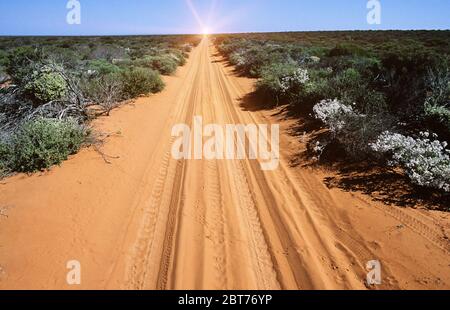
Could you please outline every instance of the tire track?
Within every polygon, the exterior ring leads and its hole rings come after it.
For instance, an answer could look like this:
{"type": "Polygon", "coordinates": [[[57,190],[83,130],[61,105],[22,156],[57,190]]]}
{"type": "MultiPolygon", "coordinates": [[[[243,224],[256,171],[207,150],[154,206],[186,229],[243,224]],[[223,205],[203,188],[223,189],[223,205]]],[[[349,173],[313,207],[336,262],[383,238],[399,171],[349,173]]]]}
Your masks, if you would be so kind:
{"type": "Polygon", "coordinates": [[[220,176],[217,161],[211,160],[206,162],[206,180],[205,185],[207,211],[210,215],[207,223],[212,223],[208,228],[214,248],[214,263],[217,289],[228,289],[227,264],[226,254],[225,223],[225,219],[223,211],[222,196],[220,188],[220,176]]]}
{"type": "MultiPolygon", "coordinates": [[[[180,177],[184,175],[185,165],[184,161],[177,161],[172,158],[171,149],[172,145],[176,139],[172,137],[164,148],[167,149],[162,159],[156,182],[149,199],[149,203],[144,208],[143,220],[134,249],[131,260],[132,262],[128,272],[127,287],[137,289],[143,289],[147,286],[164,289],[167,284],[172,247],[174,227],[176,222],[175,217],[181,201],[179,198],[182,192],[182,181],[180,177]],[[163,250],[158,259],[156,252],[155,243],[160,241],[162,237],[162,244],[158,247],[163,250]],[[165,231],[164,236],[156,236],[159,231],[165,231]],[[155,261],[160,262],[158,270],[155,270],[155,261]],[[177,195],[173,196],[174,188],[177,195]]],[[[179,106],[181,106],[177,112],[176,120],[184,119],[185,122],[191,123],[195,100],[197,95],[192,88],[187,86],[187,95],[184,96],[185,92],[180,92],[180,96],[177,100],[179,106]],[[187,101],[189,103],[186,107],[184,104],[187,101]]],[[[198,68],[194,68],[189,75],[194,75],[194,83],[196,84],[200,78],[198,68]]]]}

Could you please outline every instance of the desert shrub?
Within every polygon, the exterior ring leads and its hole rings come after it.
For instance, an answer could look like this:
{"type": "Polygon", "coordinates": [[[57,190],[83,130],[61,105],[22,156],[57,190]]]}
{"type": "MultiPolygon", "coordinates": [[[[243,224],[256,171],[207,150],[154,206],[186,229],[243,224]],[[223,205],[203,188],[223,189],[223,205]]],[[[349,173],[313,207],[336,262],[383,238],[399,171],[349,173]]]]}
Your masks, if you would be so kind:
{"type": "Polygon", "coordinates": [[[385,110],[386,106],[384,94],[371,88],[360,72],[354,68],[350,68],[338,73],[333,79],[331,87],[335,93],[335,96],[339,97],[344,104],[356,104],[356,107],[361,111],[365,113],[378,113],[385,110]]]}
{"type": "Polygon", "coordinates": [[[33,63],[41,61],[43,57],[42,52],[40,49],[29,47],[19,47],[9,52],[8,58],[8,63],[6,68],[6,72],[11,76],[16,83],[22,84],[24,80],[32,74],[34,70],[33,63]]]}
{"type": "Polygon", "coordinates": [[[414,184],[430,188],[443,190],[450,193],[450,151],[446,149],[448,143],[430,139],[430,134],[427,132],[421,133],[421,137],[416,139],[396,133],[384,132],[375,143],[371,144],[371,148],[375,151],[386,156],[390,159],[390,165],[400,165],[414,184]]]}
{"type": "Polygon", "coordinates": [[[236,46],[230,45],[232,46],[224,49],[225,51],[230,52],[229,57],[230,63],[236,66],[236,69],[245,75],[253,77],[260,77],[262,73],[263,68],[272,64],[277,63],[281,64],[284,63],[294,62],[287,51],[287,50],[277,45],[269,44],[271,43],[262,44],[254,42],[248,42],[246,43],[240,43],[236,46]]]}
{"type": "Polygon", "coordinates": [[[5,67],[7,66],[9,61],[8,58],[8,53],[6,51],[2,50],[0,50],[0,67],[5,67]]]}
{"type": "Polygon", "coordinates": [[[177,65],[182,66],[186,64],[187,53],[182,50],[178,49],[170,49],[168,54],[168,58],[169,57],[176,61],[177,65]]]}
{"type": "Polygon", "coordinates": [[[52,46],[52,47],[43,48],[43,59],[51,59],[53,62],[61,64],[65,67],[72,70],[76,70],[81,62],[82,56],[81,54],[74,50],[72,45],[67,48],[56,47],[52,46]]]}
{"type": "Polygon", "coordinates": [[[305,87],[306,83],[309,81],[309,77],[308,70],[299,67],[292,73],[281,78],[281,92],[282,94],[295,97],[298,93],[302,92],[305,87]]]}
{"type": "Polygon", "coordinates": [[[298,98],[296,104],[300,104],[306,108],[310,109],[317,103],[327,98],[336,98],[339,94],[336,92],[331,83],[332,79],[333,71],[331,68],[321,68],[317,69],[308,69],[309,81],[305,85],[303,91],[298,94],[298,98]]]}
{"type": "Polygon", "coordinates": [[[110,74],[117,73],[121,70],[120,69],[119,67],[103,59],[95,59],[97,60],[92,60],[88,62],[87,66],[88,70],[90,70],[96,74],[97,75],[106,75],[110,74]]]}
{"type": "Polygon", "coordinates": [[[121,74],[117,73],[112,73],[104,75],[91,79],[87,80],[82,83],[82,90],[86,98],[87,98],[101,107],[106,114],[109,115],[110,111],[119,105],[124,97],[124,92],[121,74]]]}
{"type": "Polygon", "coordinates": [[[113,44],[102,44],[100,45],[96,45],[91,51],[90,55],[88,55],[89,59],[106,59],[107,61],[111,61],[114,59],[119,59],[123,58],[127,56],[125,49],[119,46],[117,46],[113,44]]]}
{"type": "Polygon", "coordinates": [[[450,72],[448,68],[444,68],[436,71],[430,71],[427,79],[428,91],[428,95],[425,102],[424,109],[425,115],[430,128],[438,132],[443,136],[450,138],[450,72]]]}
{"type": "Polygon", "coordinates": [[[10,172],[10,162],[12,157],[11,154],[11,148],[9,144],[5,141],[0,141],[0,177],[2,177],[9,172],[10,172]]]}
{"type": "Polygon", "coordinates": [[[425,112],[426,116],[430,118],[433,121],[446,127],[447,130],[450,130],[450,109],[445,106],[426,104],[425,107],[425,112]]]}
{"type": "Polygon", "coordinates": [[[194,46],[190,43],[186,43],[182,45],[181,48],[184,53],[188,53],[192,51],[193,47],[194,46]]]}
{"type": "Polygon", "coordinates": [[[148,68],[153,69],[158,71],[162,74],[167,75],[173,74],[177,69],[178,65],[177,59],[170,55],[159,55],[155,56],[147,56],[141,59],[134,61],[134,63],[136,66],[148,68]]]}
{"type": "Polygon", "coordinates": [[[347,56],[350,55],[366,55],[367,51],[363,48],[362,47],[355,44],[347,43],[341,43],[332,48],[329,52],[329,57],[347,56]]]}
{"type": "Polygon", "coordinates": [[[363,159],[372,155],[372,151],[370,147],[370,143],[374,142],[380,134],[391,126],[391,121],[388,116],[380,115],[368,115],[355,112],[353,108],[342,103],[337,100],[324,100],[315,105],[313,109],[315,117],[323,122],[330,130],[333,139],[337,140],[343,147],[348,155],[355,159],[363,159]]]}
{"type": "Polygon", "coordinates": [[[256,84],[258,89],[267,93],[272,96],[277,98],[288,93],[294,85],[296,83],[300,84],[307,81],[308,77],[307,72],[291,64],[279,63],[273,63],[262,68],[261,73],[261,77],[256,84]],[[296,79],[297,75],[300,79],[296,79]]]}
{"type": "Polygon", "coordinates": [[[354,115],[355,113],[351,107],[344,104],[335,99],[336,100],[324,100],[319,103],[315,105],[313,109],[315,117],[320,120],[327,125],[330,130],[335,136],[342,130],[345,125],[344,120],[350,115],[354,115]]]}
{"type": "Polygon", "coordinates": [[[114,62],[114,64],[120,68],[121,69],[128,67],[131,67],[136,62],[130,59],[122,59],[114,62]]]}
{"type": "Polygon", "coordinates": [[[350,68],[353,68],[359,72],[364,79],[369,80],[374,80],[379,73],[381,72],[382,66],[381,60],[376,57],[372,57],[356,56],[358,57],[353,57],[348,60],[348,64],[350,68]]]}
{"type": "Polygon", "coordinates": [[[3,154],[7,154],[9,158],[5,163],[11,171],[22,172],[32,172],[47,169],[56,164],[60,164],[64,160],[66,160],[68,156],[77,152],[85,140],[86,136],[86,130],[71,119],[59,120],[40,118],[38,119],[29,121],[23,124],[12,137],[7,147],[4,147],[3,154]]]}
{"type": "Polygon", "coordinates": [[[129,99],[143,95],[151,93],[155,93],[161,91],[164,87],[164,83],[161,78],[157,71],[150,69],[138,67],[136,68],[132,67],[122,72],[121,79],[123,90],[124,99],[129,99]]]}
{"type": "Polygon", "coordinates": [[[61,99],[66,94],[67,88],[67,84],[61,74],[48,67],[45,66],[34,72],[30,80],[25,86],[25,90],[30,94],[36,99],[41,102],[48,102],[61,99]]]}
{"type": "Polygon", "coordinates": [[[391,111],[403,116],[405,120],[414,119],[423,111],[423,103],[426,97],[426,79],[429,69],[437,67],[442,61],[442,57],[438,55],[435,51],[427,49],[420,43],[414,41],[407,44],[388,44],[384,45],[379,57],[381,58],[383,68],[381,74],[381,78],[384,82],[382,86],[384,87],[387,100],[387,104],[391,111]]]}
{"type": "Polygon", "coordinates": [[[0,66],[0,84],[4,83],[5,82],[9,79],[9,77],[6,73],[3,67],[0,66]]]}

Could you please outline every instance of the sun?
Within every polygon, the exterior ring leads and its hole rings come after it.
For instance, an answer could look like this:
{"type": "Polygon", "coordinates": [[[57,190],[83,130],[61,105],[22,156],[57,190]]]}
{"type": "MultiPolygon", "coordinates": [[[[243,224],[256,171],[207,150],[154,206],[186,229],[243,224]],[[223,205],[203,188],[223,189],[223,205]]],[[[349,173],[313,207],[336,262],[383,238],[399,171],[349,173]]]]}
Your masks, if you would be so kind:
{"type": "Polygon", "coordinates": [[[208,36],[210,33],[210,29],[208,27],[204,27],[202,30],[202,34],[205,36],[208,36]]]}

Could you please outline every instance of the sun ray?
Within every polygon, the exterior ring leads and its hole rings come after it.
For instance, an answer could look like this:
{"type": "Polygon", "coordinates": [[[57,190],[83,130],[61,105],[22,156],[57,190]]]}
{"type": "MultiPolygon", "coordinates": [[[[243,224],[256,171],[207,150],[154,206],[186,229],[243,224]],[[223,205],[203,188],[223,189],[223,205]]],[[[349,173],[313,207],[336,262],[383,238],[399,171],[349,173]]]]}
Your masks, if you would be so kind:
{"type": "Polygon", "coordinates": [[[205,28],[205,26],[203,22],[194,5],[191,0],[186,0],[186,2],[190,10],[197,22],[201,30],[205,28]]]}

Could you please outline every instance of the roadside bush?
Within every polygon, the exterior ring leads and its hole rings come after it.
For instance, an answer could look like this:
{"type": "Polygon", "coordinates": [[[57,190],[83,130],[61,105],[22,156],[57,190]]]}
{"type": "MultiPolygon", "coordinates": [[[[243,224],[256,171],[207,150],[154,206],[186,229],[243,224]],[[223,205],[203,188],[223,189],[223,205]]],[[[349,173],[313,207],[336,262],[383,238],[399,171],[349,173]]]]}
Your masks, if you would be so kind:
{"type": "Polygon", "coordinates": [[[375,143],[371,144],[371,148],[375,151],[386,156],[390,159],[389,165],[400,165],[414,184],[430,188],[443,190],[450,193],[450,151],[446,149],[448,143],[435,140],[431,140],[428,132],[421,133],[421,137],[416,139],[396,133],[384,132],[375,143]]]}
{"type": "Polygon", "coordinates": [[[235,51],[231,53],[229,58],[231,63],[236,66],[237,70],[246,75],[253,77],[259,77],[262,75],[262,71],[265,66],[269,66],[275,63],[281,64],[286,63],[293,62],[291,58],[287,54],[282,52],[279,48],[273,46],[265,45],[266,46],[258,45],[253,45],[251,42],[246,48],[242,48],[235,51]]]}
{"type": "Polygon", "coordinates": [[[450,139],[450,72],[447,67],[446,69],[435,71],[437,72],[430,71],[427,82],[429,90],[427,98],[425,102],[424,109],[425,115],[429,122],[429,127],[450,139]]]}
{"type": "Polygon", "coordinates": [[[353,68],[349,68],[337,74],[331,81],[330,87],[333,91],[336,97],[339,97],[344,104],[350,105],[355,104],[359,111],[366,113],[379,113],[386,110],[385,98],[384,95],[376,90],[372,89],[359,71],[353,68]]]}
{"type": "Polygon", "coordinates": [[[186,63],[187,54],[184,50],[176,49],[170,49],[169,52],[168,56],[176,61],[177,65],[182,66],[184,66],[186,63]]]}
{"type": "Polygon", "coordinates": [[[0,140],[0,177],[2,177],[9,172],[10,172],[10,162],[12,157],[11,154],[11,150],[10,146],[7,142],[3,141],[0,140]]]}
{"type": "Polygon", "coordinates": [[[334,100],[324,100],[319,103],[315,105],[313,109],[315,117],[320,120],[327,126],[335,137],[344,127],[345,125],[345,119],[351,116],[356,114],[351,107],[343,104],[336,99],[334,100]]]}
{"type": "Polygon", "coordinates": [[[95,103],[102,107],[105,113],[109,115],[110,111],[119,105],[124,96],[123,94],[124,92],[121,75],[117,73],[111,73],[106,75],[105,75],[91,79],[86,81],[82,84],[82,88],[85,96],[90,100],[95,103]]]}
{"type": "Polygon", "coordinates": [[[341,103],[337,100],[324,100],[314,106],[313,110],[316,118],[322,121],[330,130],[333,139],[337,140],[343,147],[348,155],[355,159],[362,159],[373,155],[369,143],[373,143],[381,133],[390,128],[392,122],[389,117],[382,115],[372,115],[360,114],[354,111],[352,107],[341,103]]]}
{"type": "Polygon", "coordinates": [[[147,56],[141,59],[134,61],[134,63],[136,66],[148,68],[153,69],[158,71],[162,74],[167,75],[173,74],[176,70],[178,66],[177,59],[169,55],[161,55],[157,56],[147,56]]]}
{"type": "Polygon", "coordinates": [[[129,99],[143,95],[151,93],[155,93],[161,91],[164,87],[164,83],[161,78],[157,71],[150,69],[138,67],[136,68],[130,68],[124,71],[121,76],[122,87],[123,91],[124,99],[129,99]]]}
{"type": "MultiPolygon", "coordinates": [[[[291,85],[290,81],[294,79],[294,77],[299,69],[295,66],[290,64],[278,63],[273,63],[262,68],[261,73],[261,77],[257,83],[257,88],[260,90],[265,92],[274,97],[278,98],[283,95],[287,94],[291,85]]],[[[302,78],[307,80],[307,72],[301,72],[298,74],[303,74],[302,78]]],[[[294,85],[294,80],[292,83],[294,85]]]]}
{"type": "Polygon", "coordinates": [[[60,164],[64,160],[66,160],[68,156],[77,152],[85,140],[87,134],[85,129],[81,127],[74,121],[70,119],[62,120],[40,118],[38,119],[29,121],[22,125],[17,132],[13,135],[9,144],[4,144],[0,152],[4,154],[0,159],[11,171],[22,172],[32,172],[47,169],[56,164],[60,164]],[[5,153],[9,159],[5,160],[5,153]]]}
{"type": "Polygon", "coordinates": [[[41,103],[45,103],[63,98],[66,93],[67,89],[67,84],[62,76],[58,73],[54,71],[47,67],[42,67],[39,71],[35,71],[32,76],[30,81],[25,85],[25,90],[41,103]]]}
{"type": "Polygon", "coordinates": [[[181,48],[184,53],[188,53],[192,51],[193,47],[194,46],[190,43],[186,43],[182,45],[181,48]]]}

